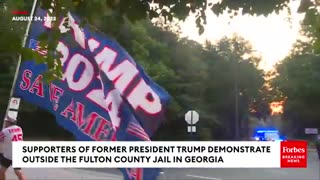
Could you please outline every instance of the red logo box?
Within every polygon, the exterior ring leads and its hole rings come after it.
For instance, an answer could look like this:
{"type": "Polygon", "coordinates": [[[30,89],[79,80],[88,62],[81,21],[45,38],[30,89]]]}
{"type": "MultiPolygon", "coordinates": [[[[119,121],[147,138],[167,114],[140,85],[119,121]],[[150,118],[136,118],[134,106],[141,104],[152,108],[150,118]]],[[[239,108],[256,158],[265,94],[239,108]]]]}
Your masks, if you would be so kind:
{"type": "Polygon", "coordinates": [[[307,142],[305,141],[285,141],[281,143],[281,168],[306,168],[307,166],[307,157],[308,159],[307,152],[307,142]]]}

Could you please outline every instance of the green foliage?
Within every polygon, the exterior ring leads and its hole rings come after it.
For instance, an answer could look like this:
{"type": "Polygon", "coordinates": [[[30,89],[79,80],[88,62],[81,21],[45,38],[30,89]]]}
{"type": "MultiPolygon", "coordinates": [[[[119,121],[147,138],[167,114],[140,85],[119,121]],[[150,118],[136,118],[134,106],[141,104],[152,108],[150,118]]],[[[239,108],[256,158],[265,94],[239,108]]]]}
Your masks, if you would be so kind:
{"type": "Polygon", "coordinates": [[[244,59],[241,57],[245,54],[250,54],[251,48],[247,41],[237,36],[232,39],[224,38],[216,45],[208,43],[205,47],[194,41],[186,39],[181,39],[174,33],[154,26],[148,21],[144,20],[133,23],[128,22],[119,28],[124,30],[114,34],[114,36],[144,68],[151,77],[168,91],[173,96],[173,101],[170,105],[167,115],[167,121],[161,129],[156,139],[166,140],[168,138],[171,140],[182,140],[188,138],[185,128],[184,115],[188,110],[193,109],[197,110],[200,114],[201,121],[199,123],[199,127],[202,131],[198,138],[205,140],[216,138],[233,138],[234,108],[229,108],[234,106],[234,77],[233,70],[235,62],[238,64],[238,78],[240,95],[240,115],[244,122],[249,114],[248,110],[249,104],[255,104],[260,103],[260,98],[265,96],[259,92],[264,84],[263,74],[261,70],[257,70],[256,65],[255,58],[244,59]],[[220,134],[212,131],[222,128],[228,130],[220,134]]]}
{"type": "Polygon", "coordinates": [[[299,13],[305,13],[305,15],[304,19],[302,23],[302,34],[305,36],[309,38],[308,46],[304,48],[311,47],[312,49],[311,53],[312,52],[319,55],[320,51],[320,14],[319,9],[320,5],[319,1],[302,0],[300,4],[300,6],[298,10],[299,13]]]}
{"type": "Polygon", "coordinates": [[[0,97],[4,100],[0,102],[0,113],[3,114],[8,102],[9,98],[10,90],[12,85],[13,77],[13,76],[15,69],[16,62],[11,60],[14,58],[8,54],[0,54],[0,60],[1,58],[0,65],[0,97]]]}
{"type": "Polygon", "coordinates": [[[320,68],[319,64],[320,60],[318,55],[320,52],[320,22],[319,1],[301,0],[298,10],[299,13],[305,13],[304,19],[301,24],[302,28],[301,32],[303,36],[307,38],[307,40],[299,39],[294,45],[291,53],[282,63],[277,66],[277,75],[271,82],[272,87],[277,96],[285,100],[284,111],[284,117],[287,122],[287,129],[296,136],[304,136],[304,127],[319,127],[320,125],[318,109],[320,108],[318,100],[320,96],[320,85],[319,87],[320,76],[319,72],[320,68]]]}
{"type": "Polygon", "coordinates": [[[318,100],[320,97],[320,87],[319,83],[320,79],[320,62],[319,56],[308,54],[310,55],[295,55],[287,58],[277,67],[278,75],[272,82],[273,86],[286,97],[284,109],[284,117],[288,120],[290,120],[291,128],[296,128],[303,132],[301,129],[305,127],[316,127],[320,125],[319,119],[320,115],[318,110],[320,107],[318,100]]]}
{"type": "MultiPolygon", "coordinates": [[[[80,0],[50,0],[48,1],[39,1],[39,5],[44,9],[53,9],[52,13],[50,12],[50,16],[58,17],[65,17],[68,11],[76,12],[84,20],[79,24],[83,25],[88,23],[100,29],[107,25],[111,25],[108,20],[113,19],[114,25],[118,26],[122,24],[127,20],[133,22],[144,19],[149,18],[149,19],[162,18],[166,21],[173,22],[174,19],[181,20],[183,21],[192,13],[196,15],[195,23],[199,29],[199,34],[204,33],[204,26],[207,21],[205,12],[209,7],[217,15],[219,15],[226,10],[230,13],[236,13],[241,10],[243,14],[258,15],[265,15],[282,10],[287,4],[289,0],[270,0],[266,1],[260,0],[239,0],[235,1],[231,0],[223,0],[217,4],[207,3],[207,0],[188,0],[184,1],[168,0],[163,1],[155,0],[92,0],[88,1],[80,0]]],[[[55,51],[57,41],[61,35],[58,29],[58,21],[53,22],[53,31],[48,34],[43,35],[41,39],[41,46],[51,51],[55,51]]],[[[54,59],[53,54],[55,53],[50,53],[47,58],[37,56],[35,52],[33,52],[33,57],[39,62],[47,62],[49,73],[51,73],[50,77],[59,77],[61,73],[61,69],[55,67],[51,60],[54,59]]],[[[5,1],[10,10],[15,9],[30,9],[32,5],[32,1],[5,1]]],[[[20,40],[15,38],[16,36],[7,36],[12,38],[15,40],[8,46],[6,51],[13,51],[17,53],[21,53],[21,49],[17,44],[20,40]]],[[[5,47],[2,43],[0,47],[5,47]]],[[[7,14],[12,11],[7,11],[7,14]]]]}
{"type": "Polygon", "coordinates": [[[262,15],[266,16],[273,12],[279,13],[279,11],[284,10],[282,9],[289,7],[287,6],[290,1],[291,0],[267,0],[269,1],[261,0],[223,0],[220,2],[212,5],[212,11],[216,14],[218,15],[223,13],[225,9],[229,11],[227,12],[233,13],[235,16],[240,10],[242,14],[257,15],[262,15]]]}

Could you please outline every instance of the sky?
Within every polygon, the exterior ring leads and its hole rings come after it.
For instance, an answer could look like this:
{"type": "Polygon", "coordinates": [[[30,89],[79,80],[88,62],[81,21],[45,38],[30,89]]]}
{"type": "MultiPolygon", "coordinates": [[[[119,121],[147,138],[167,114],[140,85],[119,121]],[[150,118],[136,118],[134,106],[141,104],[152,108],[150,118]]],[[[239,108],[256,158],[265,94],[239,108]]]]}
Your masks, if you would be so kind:
{"type": "Polygon", "coordinates": [[[253,53],[262,57],[262,61],[259,67],[267,71],[272,70],[274,65],[288,55],[289,52],[293,44],[299,36],[300,22],[303,18],[303,14],[296,13],[300,2],[298,1],[292,1],[290,4],[292,14],[288,17],[287,11],[282,12],[278,15],[272,14],[267,17],[261,16],[257,17],[247,16],[240,16],[230,19],[228,15],[225,14],[218,17],[213,14],[210,9],[207,12],[207,23],[204,34],[200,36],[198,35],[198,31],[195,25],[195,20],[194,16],[189,16],[185,22],[181,23],[182,37],[189,37],[189,39],[195,40],[201,43],[205,41],[206,39],[214,42],[225,36],[230,36],[235,33],[236,33],[248,40],[252,44],[254,51],[253,53]],[[291,22],[287,21],[290,16],[291,18],[291,22]]]}

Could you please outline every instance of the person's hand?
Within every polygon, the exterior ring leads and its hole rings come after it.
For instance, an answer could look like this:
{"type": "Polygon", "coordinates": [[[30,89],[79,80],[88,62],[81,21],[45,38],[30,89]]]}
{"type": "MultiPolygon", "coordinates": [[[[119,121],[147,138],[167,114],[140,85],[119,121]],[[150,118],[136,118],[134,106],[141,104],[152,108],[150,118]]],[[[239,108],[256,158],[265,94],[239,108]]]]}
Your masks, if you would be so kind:
{"type": "Polygon", "coordinates": [[[12,122],[16,121],[14,120],[16,119],[12,118],[7,115],[7,119],[6,117],[7,121],[12,122]]]}

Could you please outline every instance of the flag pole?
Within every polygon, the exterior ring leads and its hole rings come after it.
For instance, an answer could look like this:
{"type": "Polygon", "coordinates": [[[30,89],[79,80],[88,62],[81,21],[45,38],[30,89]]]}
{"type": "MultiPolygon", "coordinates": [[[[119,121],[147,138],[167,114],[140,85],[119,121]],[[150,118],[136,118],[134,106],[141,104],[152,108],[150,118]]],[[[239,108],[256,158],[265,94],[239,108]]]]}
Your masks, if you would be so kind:
{"type": "MultiPolygon", "coordinates": [[[[17,76],[18,76],[21,63],[22,59],[22,56],[20,52],[18,59],[18,61],[14,77],[12,86],[11,88],[10,95],[7,108],[6,110],[5,117],[5,119],[9,111],[10,103],[12,97],[14,92],[15,86],[17,80],[17,76]]],[[[38,0],[34,0],[31,12],[30,13],[29,19],[23,39],[22,43],[22,47],[24,48],[26,44],[26,43],[29,33],[32,22],[32,21],[35,11],[37,3],[38,0]]],[[[3,123],[3,128],[4,126],[4,121],[3,123]]]]}

